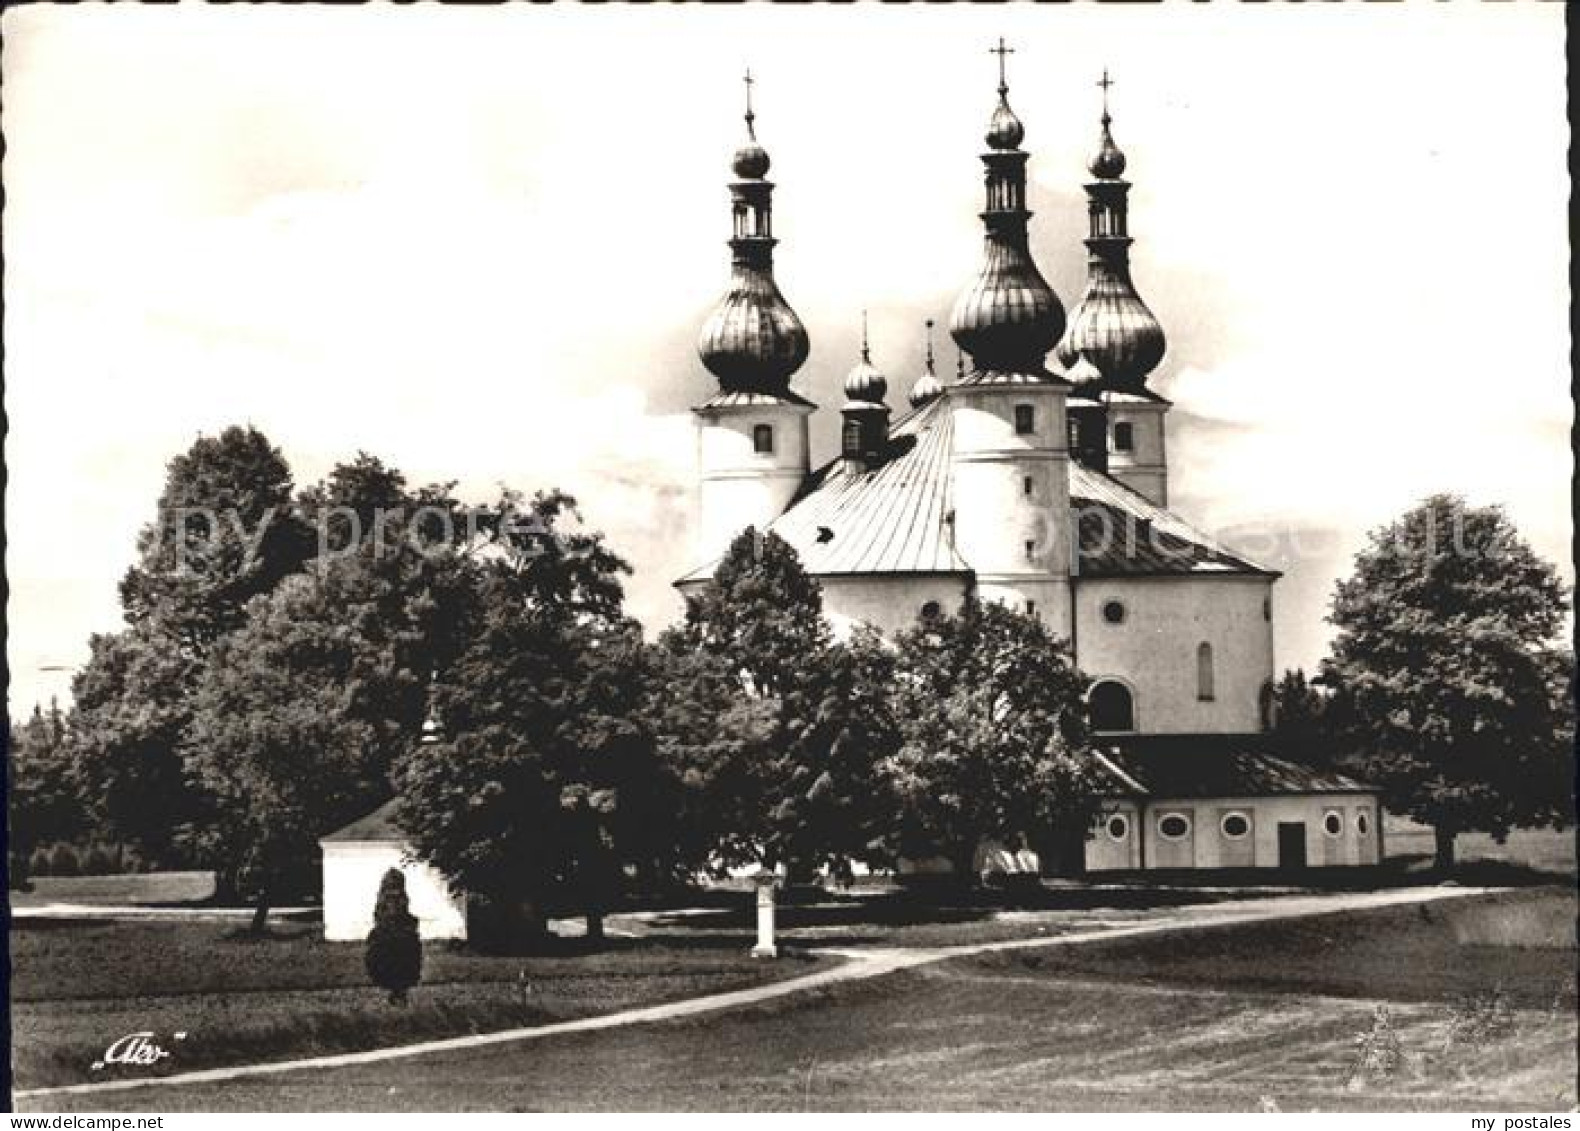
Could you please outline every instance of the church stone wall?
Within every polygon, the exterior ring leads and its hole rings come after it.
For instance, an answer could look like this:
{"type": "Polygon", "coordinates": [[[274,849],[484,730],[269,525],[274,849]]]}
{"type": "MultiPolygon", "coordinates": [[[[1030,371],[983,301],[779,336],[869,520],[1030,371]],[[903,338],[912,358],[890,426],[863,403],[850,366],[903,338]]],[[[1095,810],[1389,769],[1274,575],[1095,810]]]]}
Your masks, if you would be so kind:
{"type": "Polygon", "coordinates": [[[1150,404],[1115,404],[1109,410],[1108,472],[1114,478],[1137,491],[1157,506],[1167,507],[1167,464],[1165,416],[1167,405],[1150,404]],[[1128,451],[1118,448],[1114,431],[1122,424],[1130,426],[1133,446],[1128,451]]]}
{"type": "Polygon", "coordinates": [[[1033,613],[1061,637],[1069,637],[1070,518],[1066,404],[1061,386],[985,386],[950,390],[953,431],[952,463],[955,547],[974,569],[981,598],[1033,613]],[[1032,431],[1017,431],[1017,413],[1030,409],[1032,431]]]}
{"type": "Polygon", "coordinates": [[[913,628],[924,606],[934,601],[943,612],[952,614],[957,611],[967,592],[967,577],[955,575],[892,575],[821,576],[817,578],[823,589],[825,614],[840,635],[845,635],[858,623],[867,623],[887,635],[913,628]]]}
{"type": "Polygon", "coordinates": [[[698,559],[705,563],[721,556],[735,536],[750,525],[761,530],[781,515],[804,481],[809,465],[808,411],[798,405],[790,407],[699,411],[698,434],[699,495],[698,500],[698,559]],[[761,454],[754,450],[753,429],[761,423],[773,427],[774,452],[761,454]]]}
{"type": "Polygon", "coordinates": [[[1266,613],[1273,578],[1257,575],[1226,575],[1197,577],[1077,578],[1075,585],[1076,648],[1079,667],[1090,679],[1115,678],[1132,688],[1137,734],[1228,734],[1261,732],[1263,687],[1274,677],[1272,624],[1266,613]],[[1198,648],[1204,642],[1212,648],[1212,698],[1199,697],[1198,648]],[[1104,607],[1115,600],[1123,606],[1123,621],[1114,624],[1104,617],[1104,607]]]}

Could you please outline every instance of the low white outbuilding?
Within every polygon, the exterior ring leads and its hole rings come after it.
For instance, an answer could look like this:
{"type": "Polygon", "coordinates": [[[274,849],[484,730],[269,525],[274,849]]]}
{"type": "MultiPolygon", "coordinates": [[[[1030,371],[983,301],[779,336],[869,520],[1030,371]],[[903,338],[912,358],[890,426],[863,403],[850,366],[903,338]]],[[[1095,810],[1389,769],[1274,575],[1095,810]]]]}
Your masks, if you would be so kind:
{"type": "Polygon", "coordinates": [[[1138,739],[1098,755],[1105,797],[1102,818],[1085,843],[1087,871],[1276,869],[1295,876],[1309,869],[1377,866],[1383,859],[1380,800],[1376,788],[1332,770],[1307,766],[1277,756],[1254,738],[1208,740],[1187,737],[1138,739]]]}
{"type": "Polygon", "coordinates": [[[365,940],[372,927],[374,909],[381,880],[387,870],[394,867],[404,874],[411,915],[418,919],[420,936],[425,939],[465,939],[467,931],[464,899],[452,893],[443,877],[431,866],[414,858],[407,840],[392,820],[397,802],[393,800],[359,820],[321,839],[324,935],[327,941],[365,940]]]}

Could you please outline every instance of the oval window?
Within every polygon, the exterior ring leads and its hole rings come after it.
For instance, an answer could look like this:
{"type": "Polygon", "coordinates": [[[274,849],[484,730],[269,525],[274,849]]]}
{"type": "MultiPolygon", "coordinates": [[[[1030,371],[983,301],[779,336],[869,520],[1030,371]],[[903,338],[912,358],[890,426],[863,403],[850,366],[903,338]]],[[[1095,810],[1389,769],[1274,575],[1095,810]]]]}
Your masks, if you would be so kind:
{"type": "Polygon", "coordinates": [[[1180,814],[1166,814],[1159,819],[1157,827],[1160,836],[1168,840],[1181,840],[1190,833],[1190,823],[1186,817],[1180,814]]]}
{"type": "Polygon", "coordinates": [[[1369,828],[1369,821],[1367,812],[1363,810],[1356,813],[1356,829],[1359,834],[1363,836],[1367,835],[1369,828]]]}
{"type": "Polygon", "coordinates": [[[1124,621],[1126,613],[1125,607],[1119,600],[1110,600],[1102,605],[1102,614],[1105,621],[1112,624],[1118,624],[1124,621]]]}
{"type": "Polygon", "coordinates": [[[1244,814],[1236,812],[1227,814],[1221,820],[1221,830],[1226,838],[1236,840],[1244,838],[1250,832],[1250,822],[1244,814]]]}
{"type": "Polygon", "coordinates": [[[1336,811],[1329,810],[1323,817],[1323,831],[1330,837],[1339,837],[1343,831],[1343,823],[1341,815],[1336,811]]]}
{"type": "Polygon", "coordinates": [[[938,602],[929,600],[921,608],[921,614],[922,618],[930,620],[940,616],[941,608],[938,602]]]}
{"type": "Polygon", "coordinates": [[[1121,814],[1115,814],[1109,818],[1106,824],[1107,835],[1114,841],[1124,841],[1128,835],[1129,829],[1129,821],[1127,817],[1121,814]]]}

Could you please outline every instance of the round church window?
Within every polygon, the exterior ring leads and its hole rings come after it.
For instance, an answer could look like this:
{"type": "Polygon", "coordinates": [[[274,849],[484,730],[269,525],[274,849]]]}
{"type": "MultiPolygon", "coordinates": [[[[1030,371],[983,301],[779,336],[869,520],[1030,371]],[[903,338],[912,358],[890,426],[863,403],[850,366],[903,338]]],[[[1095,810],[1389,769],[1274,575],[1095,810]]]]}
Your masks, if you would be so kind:
{"type": "Polygon", "coordinates": [[[1243,813],[1233,812],[1223,816],[1221,823],[1221,830],[1226,838],[1236,840],[1244,838],[1250,832],[1250,822],[1243,813]]]}
{"type": "Polygon", "coordinates": [[[1126,614],[1126,609],[1122,602],[1115,600],[1111,600],[1102,605],[1102,614],[1106,622],[1113,624],[1118,624],[1124,621],[1126,614]]]}
{"type": "Polygon", "coordinates": [[[1109,818],[1106,824],[1106,830],[1109,837],[1115,841],[1124,841],[1128,835],[1129,829],[1129,821],[1127,817],[1121,814],[1115,814],[1109,818]]]}
{"type": "Polygon", "coordinates": [[[1167,840],[1178,841],[1190,834],[1190,822],[1185,816],[1176,813],[1162,816],[1158,822],[1157,828],[1160,836],[1167,840]]]}
{"type": "Polygon", "coordinates": [[[1323,828],[1326,834],[1331,837],[1339,837],[1343,831],[1343,823],[1341,815],[1337,811],[1329,810],[1323,818],[1323,828]]]}
{"type": "Polygon", "coordinates": [[[923,619],[930,620],[937,618],[941,612],[941,606],[937,601],[929,600],[921,607],[920,613],[923,619]]]}

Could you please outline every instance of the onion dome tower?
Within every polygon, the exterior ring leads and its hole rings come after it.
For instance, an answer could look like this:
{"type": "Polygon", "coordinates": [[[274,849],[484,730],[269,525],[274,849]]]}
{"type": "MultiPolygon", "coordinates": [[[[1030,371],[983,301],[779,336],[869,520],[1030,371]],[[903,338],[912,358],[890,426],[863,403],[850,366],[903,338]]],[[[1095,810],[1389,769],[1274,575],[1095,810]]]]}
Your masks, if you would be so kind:
{"type": "Polygon", "coordinates": [[[1081,462],[1112,474],[1160,505],[1166,505],[1167,487],[1163,418],[1169,404],[1146,388],[1146,379],[1164,357],[1166,341],[1162,327],[1135,290],[1129,264],[1128,203],[1129,183],[1122,178],[1128,161],[1112,136],[1108,92],[1113,83],[1105,69],[1098,84],[1103,93],[1100,144],[1088,167],[1093,179],[1085,187],[1089,199],[1088,280],[1057,354],[1075,388],[1069,403],[1076,456],[1081,462]]]}
{"type": "Polygon", "coordinates": [[[1031,214],[1026,207],[1026,166],[1029,154],[1019,148],[1026,131],[1009,105],[1004,59],[1012,50],[1001,41],[992,51],[999,56],[999,100],[985,133],[989,152],[984,153],[986,200],[981,216],[985,227],[984,253],[977,278],[959,297],[951,313],[950,332],[957,343],[972,357],[977,373],[1043,375],[1045,358],[1064,330],[1064,310],[1059,300],[1038,269],[1028,247],[1028,222],[1031,214]]]}
{"type": "Polygon", "coordinates": [[[1129,182],[1122,179],[1127,160],[1113,139],[1106,91],[1112,84],[1105,69],[1099,85],[1104,90],[1100,149],[1087,165],[1094,179],[1085,186],[1089,200],[1088,283],[1058,350],[1059,360],[1068,370],[1083,356],[1096,368],[1104,389],[1143,393],[1147,376],[1160,363],[1167,345],[1161,325],[1136,292],[1131,277],[1129,259],[1130,239],[1127,226],[1129,182]]]}
{"type": "Polygon", "coordinates": [[[929,319],[925,322],[926,334],[925,370],[914,384],[908,396],[908,401],[912,407],[918,409],[936,399],[943,394],[943,387],[936,374],[933,339],[934,320],[929,319]]]}
{"type": "Polygon", "coordinates": [[[790,380],[809,355],[809,340],[804,326],[781,294],[773,274],[772,183],[765,179],[771,160],[756,138],[751,73],[746,72],[746,141],[733,155],[729,188],[732,212],[731,273],[727,291],[702,327],[697,348],[703,364],[718,381],[715,394],[694,410],[699,434],[699,554],[711,561],[746,527],[764,528],[780,515],[795,495],[809,472],[808,416],[816,407],[791,389],[790,380]]]}
{"type": "Polygon", "coordinates": [[[789,380],[809,356],[809,340],[804,327],[779,290],[773,275],[772,183],[765,179],[771,160],[755,137],[755,116],[751,101],[752,77],[747,73],[746,143],[735,152],[731,167],[736,178],[730,185],[733,220],[731,279],[725,294],[702,328],[697,349],[705,367],[718,378],[721,391],[783,396],[789,392],[789,380]]]}
{"type": "Polygon", "coordinates": [[[847,374],[844,384],[846,401],[841,410],[843,420],[841,450],[847,471],[858,472],[870,469],[881,462],[888,436],[889,409],[885,401],[888,380],[871,362],[866,313],[863,311],[863,335],[860,361],[847,374]]]}
{"type": "Polygon", "coordinates": [[[1026,168],[1028,154],[1020,148],[1025,129],[1009,106],[1004,60],[1011,51],[1002,40],[992,50],[999,60],[998,102],[986,131],[988,150],[981,158],[986,170],[985,247],[978,276],[957,300],[950,318],[950,334],[973,363],[971,371],[947,389],[952,432],[951,471],[953,482],[955,548],[972,567],[978,594],[1034,615],[1058,635],[1069,637],[1071,621],[1071,547],[1066,405],[1069,383],[1047,371],[1045,360],[1064,328],[1064,312],[1058,298],[1038,270],[1029,250],[1026,168]]]}

